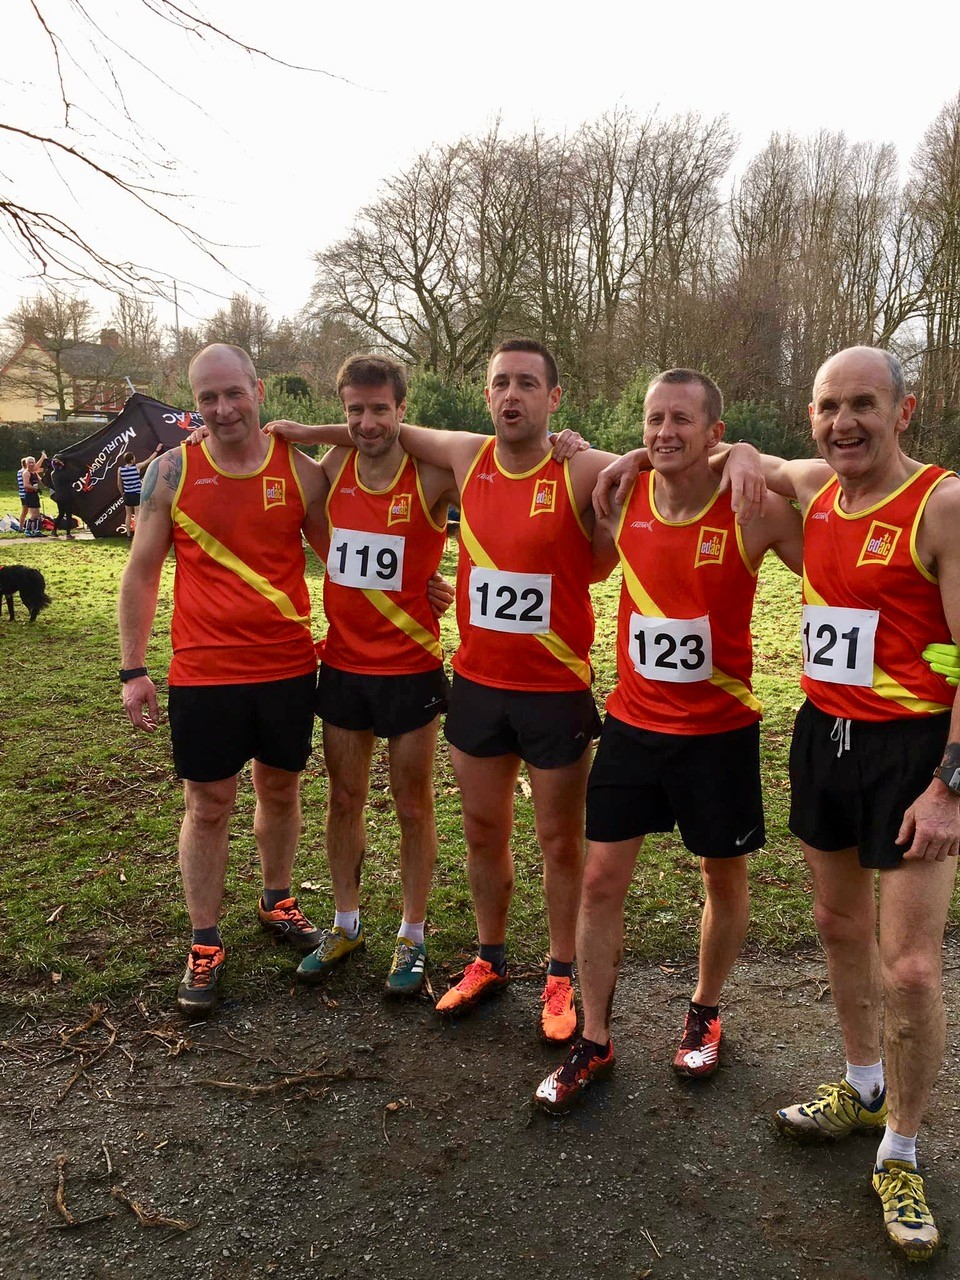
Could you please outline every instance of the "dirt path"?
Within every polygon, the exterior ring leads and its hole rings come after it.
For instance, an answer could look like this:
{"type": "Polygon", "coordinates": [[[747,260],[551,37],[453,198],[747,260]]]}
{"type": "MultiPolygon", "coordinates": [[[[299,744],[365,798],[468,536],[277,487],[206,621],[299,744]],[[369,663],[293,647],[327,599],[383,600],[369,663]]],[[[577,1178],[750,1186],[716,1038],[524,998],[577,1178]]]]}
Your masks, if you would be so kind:
{"type": "MultiPolygon", "coordinates": [[[[797,1148],[774,1135],[768,1118],[776,1106],[805,1095],[842,1065],[820,957],[754,958],[738,966],[726,1000],[724,1068],[700,1085],[678,1081],[668,1067],[692,980],[689,969],[630,968],[618,992],[617,1071],[577,1111],[560,1120],[532,1113],[527,1096],[560,1057],[534,1038],[538,984],[516,981],[501,998],[458,1024],[441,1025],[426,1002],[398,1007],[381,1003],[365,970],[339,976],[327,993],[277,991],[271,1004],[226,1003],[209,1025],[194,1028],[131,1006],[74,1031],[0,1010],[0,1136],[5,1156],[0,1174],[0,1276],[44,1280],[192,1277],[204,1280],[416,1277],[420,1280],[549,1280],[709,1278],[877,1280],[907,1272],[883,1245],[878,1204],[867,1183],[874,1143],[860,1138],[825,1149],[797,1148]],[[140,1222],[134,1207],[191,1225],[189,1230],[140,1222]],[[69,1228],[55,1202],[61,1156],[63,1209],[86,1225],[69,1228]]],[[[960,1124],[960,940],[947,944],[948,1057],[921,1140],[929,1195],[948,1245],[957,1228],[960,1124]]],[[[960,1261],[948,1247],[924,1272],[939,1278],[960,1276],[960,1261]]]]}

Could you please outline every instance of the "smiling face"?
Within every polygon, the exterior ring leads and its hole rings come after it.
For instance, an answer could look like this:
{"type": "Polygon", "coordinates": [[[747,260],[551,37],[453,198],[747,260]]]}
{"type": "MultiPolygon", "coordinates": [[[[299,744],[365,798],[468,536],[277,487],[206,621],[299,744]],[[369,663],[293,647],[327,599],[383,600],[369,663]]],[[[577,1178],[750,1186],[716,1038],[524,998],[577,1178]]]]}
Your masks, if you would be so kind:
{"type": "Polygon", "coordinates": [[[226,346],[212,346],[200,352],[190,366],[190,379],[198,410],[213,437],[221,443],[231,445],[245,442],[260,430],[259,410],[264,398],[263,382],[251,375],[250,369],[238,355],[226,346]]]}
{"type": "Polygon", "coordinates": [[[813,400],[808,409],[814,442],[821,455],[842,478],[858,479],[882,470],[899,453],[899,437],[909,424],[916,402],[912,395],[900,397],[895,389],[891,369],[884,353],[875,349],[858,347],[844,351],[828,360],[818,372],[813,389],[813,400]]]}
{"type": "Polygon", "coordinates": [[[648,451],[653,469],[664,474],[673,474],[684,471],[706,458],[709,450],[723,437],[724,425],[722,421],[711,422],[707,409],[705,389],[697,382],[670,383],[661,381],[652,383],[645,400],[644,419],[644,444],[648,451]]]}
{"type": "Polygon", "coordinates": [[[388,455],[396,444],[406,406],[406,401],[396,402],[394,389],[390,383],[384,383],[378,386],[358,386],[346,385],[341,390],[341,396],[351,440],[361,455],[368,458],[379,458],[388,455]]]}
{"type": "Polygon", "coordinates": [[[549,417],[558,409],[562,392],[558,384],[551,387],[545,359],[538,352],[502,351],[493,357],[489,366],[485,396],[497,437],[507,444],[514,445],[536,442],[547,435],[549,417]]]}

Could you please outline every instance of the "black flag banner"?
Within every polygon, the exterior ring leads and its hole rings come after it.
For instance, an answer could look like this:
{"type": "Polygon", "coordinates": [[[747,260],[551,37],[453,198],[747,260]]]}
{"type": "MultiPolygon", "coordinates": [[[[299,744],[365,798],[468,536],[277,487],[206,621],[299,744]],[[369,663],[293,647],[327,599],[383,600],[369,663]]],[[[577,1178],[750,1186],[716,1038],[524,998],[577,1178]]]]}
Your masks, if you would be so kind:
{"type": "Polygon", "coordinates": [[[94,434],[60,451],[63,462],[72,464],[71,471],[80,475],[74,483],[75,496],[73,510],[88,526],[96,538],[122,535],[124,528],[124,508],[117,484],[117,469],[123,456],[130,451],[138,463],[148,460],[160,444],[166,449],[179,447],[189,432],[203,423],[199,413],[182,411],[135,392],[126,402],[122,411],[114,421],[94,434]]]}

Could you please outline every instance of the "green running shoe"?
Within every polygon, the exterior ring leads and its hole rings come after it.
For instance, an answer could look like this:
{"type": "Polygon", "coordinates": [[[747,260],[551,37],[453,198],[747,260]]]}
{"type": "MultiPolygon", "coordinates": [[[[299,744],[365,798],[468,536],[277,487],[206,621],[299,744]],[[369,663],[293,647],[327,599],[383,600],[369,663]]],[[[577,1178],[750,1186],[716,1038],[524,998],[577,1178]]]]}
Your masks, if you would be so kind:
{"type": "Polygon", "coordinates": [[[881,1168],[873,1170],[872,1184],[883,1204],[885,1229],[889,1242],[906,1261],[924,1261],[939,1248],[940,1236],[925,1200],[922,1177],[911,1163],[885,1159],[881,1168]]]}
{"type": "Polygon", "coordinates": [[[335,927],[323,932],[319,946],[303,958],[296,971],[296,980],[306,983],[318,983],[324,981],[331,971],[352,952],[364,948],[365,940],[362,926],[354,939],[350,938],[342,927],[335,927]]]}
{"type": "Polygon", "coordinates": [[[390,970],[385,983],[385,992],[389,995],[403,997],[419,994],[424,984],[427,956],[426,947],[401,936],[397,940],[390,970]]]}
{"type": "Polygon", "coordinates": [[[865,1105],[856,1091],[845,1079],[837,1083],[819,1085],[816,1099],[808,1103],[796,1104],[780,1110],[774,1115],[774,1125],[784,1135],[799,1141],[839,1140],[857,1131],[878,1131],[884,1128],[887,1118],[885,1090],[871,1106],[865,1105]]]}

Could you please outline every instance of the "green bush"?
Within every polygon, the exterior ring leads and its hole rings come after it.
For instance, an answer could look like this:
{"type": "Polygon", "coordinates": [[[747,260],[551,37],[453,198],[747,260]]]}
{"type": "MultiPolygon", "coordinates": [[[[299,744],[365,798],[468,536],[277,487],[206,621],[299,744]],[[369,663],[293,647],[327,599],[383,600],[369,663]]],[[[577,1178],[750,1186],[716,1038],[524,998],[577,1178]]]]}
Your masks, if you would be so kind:
{"type": "Polygon", "coordinates": [[[468,379],[457,385],[447,383],[435,372],[420,369],[411,378],[408,391],[406,419],[414,424],[450,430],[462,430],[490,434],[493,430],[481,385],[468,379]]]}

